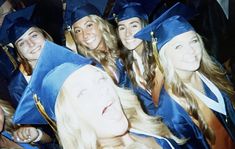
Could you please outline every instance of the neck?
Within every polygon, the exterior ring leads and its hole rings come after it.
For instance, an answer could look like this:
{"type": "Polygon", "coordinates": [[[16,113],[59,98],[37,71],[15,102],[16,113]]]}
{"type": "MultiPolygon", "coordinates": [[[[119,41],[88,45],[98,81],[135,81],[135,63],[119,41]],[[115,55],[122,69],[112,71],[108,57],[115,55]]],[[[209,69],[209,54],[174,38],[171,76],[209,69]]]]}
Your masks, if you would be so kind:
{"type": "Polygon", "coordinates": [[[33,61],[29,61],[30,66],[31,64],[32,69],[34,69],[36,65],[37,61],[38,60],[31,60],[33,61]]]}
{"type": "Polygon", "coordinates": [[[142,42],[134,49],[139,56],[142,56],[142,54],[144,50],[144,42],[142,42]]]}
{"type": "Polygon", "coordinates": [[[99,139],[99,143],[101,148],[111,148],[109,147],[118,148],[123,148],[128,145],[132,143],[133,142],[135,141],[130,137],[129,133],[127,133],[121,136],[115,137],[113,138],[99,139]]]}
{"type": "Polygon", "coordinates": [[[183,71],[185,72],[179,71],[177,71],[178,76],[181,78],[184,83],[195,83],[196,82],[198,77],[195,72],[187,72],[183,71]]]}

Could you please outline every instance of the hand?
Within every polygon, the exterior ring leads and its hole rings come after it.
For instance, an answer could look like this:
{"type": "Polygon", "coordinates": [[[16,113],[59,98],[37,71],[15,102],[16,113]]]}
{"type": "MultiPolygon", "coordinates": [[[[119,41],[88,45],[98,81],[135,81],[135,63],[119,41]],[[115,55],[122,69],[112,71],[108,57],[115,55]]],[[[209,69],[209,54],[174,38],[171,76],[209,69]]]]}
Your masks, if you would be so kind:
{"type": "Polygon", "coordinates": [[[13,135],[14,141],[19,142],[29,143],[34,141],[34,140],[38,138],[39,134],[38,130],[36,128],[29,126],[23,126],[19,128],[13,132],[13,135]]]}

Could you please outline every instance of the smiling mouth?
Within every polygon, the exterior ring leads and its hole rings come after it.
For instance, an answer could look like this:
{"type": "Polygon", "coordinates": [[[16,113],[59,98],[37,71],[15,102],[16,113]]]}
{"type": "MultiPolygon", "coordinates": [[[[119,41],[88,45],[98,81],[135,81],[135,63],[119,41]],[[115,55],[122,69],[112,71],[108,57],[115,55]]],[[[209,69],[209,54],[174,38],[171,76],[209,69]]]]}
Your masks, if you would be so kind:
{"type": "Polygon", "coordinates": [[[91,39],[84,41],[89,44],[95,41],[95,38],[91,38],[91,39]]]}
{"type": "Polygon", "coordinates": [[[29,53],[33,54],[37,52],[42,48],[39,47],[34,49],[29,53]]]}

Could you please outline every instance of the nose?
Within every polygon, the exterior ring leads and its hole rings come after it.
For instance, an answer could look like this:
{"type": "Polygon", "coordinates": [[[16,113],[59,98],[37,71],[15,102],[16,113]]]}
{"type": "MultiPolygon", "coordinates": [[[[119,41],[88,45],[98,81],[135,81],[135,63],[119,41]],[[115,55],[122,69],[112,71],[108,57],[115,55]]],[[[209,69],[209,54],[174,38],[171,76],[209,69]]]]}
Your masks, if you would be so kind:
{"type": "Polygon", "coordinates": [[[34,41],[29,39],[27,42],[29,46],[29,47],[33,47],[35,45],[34,41]]]}
{"type": "Polygon", "coordinates": [[[87,40],[89,38],[90,30],[88,29],[86,29],[82,31],[82,34],[83,38],[87,40]]]}
{"type": "Polygon", "coordinates": [[[127,28],[126,33],[127,38],[128,37],[132,35],[132,33],[131,29],[127,28]]]}

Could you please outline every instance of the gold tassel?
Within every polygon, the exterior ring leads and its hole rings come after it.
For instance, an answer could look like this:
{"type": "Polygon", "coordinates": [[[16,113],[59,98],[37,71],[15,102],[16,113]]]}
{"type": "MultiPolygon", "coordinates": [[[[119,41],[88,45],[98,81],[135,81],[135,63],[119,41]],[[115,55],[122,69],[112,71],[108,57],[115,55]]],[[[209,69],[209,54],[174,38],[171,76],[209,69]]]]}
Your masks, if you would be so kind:
{"type": "Polygon", "coordinates": [[[14,66],[14,70],[12,71],[15,71],[17,69],[18,65],[16,61],[13,57],[9,52],[7,46],[4,46],[2,47],[5,52],[7,55],[9,59],[13,65],[14,66]]]}
{"type": "Polygon", "coordinates": [[[33,98],[34,100],[37,108],[40,113],[48,123],[55,133],[57,134],[57,129],[56,124],[47,114],[43,106],[38,98],[39,97],[35,94],[34,93],[33,98]]]}
{"type": "Polygon", "coordinates": [[[154,39],[154,33],[152,30],[151,33],[150,32],[152,39],[152,43],[153,53],[156,63],[158,67],[161,72],[162,73],[163,73],[163,69],[160,63],[159,59],[159,55],[157,47],[157,41],[155,37],[154,39]]]}

